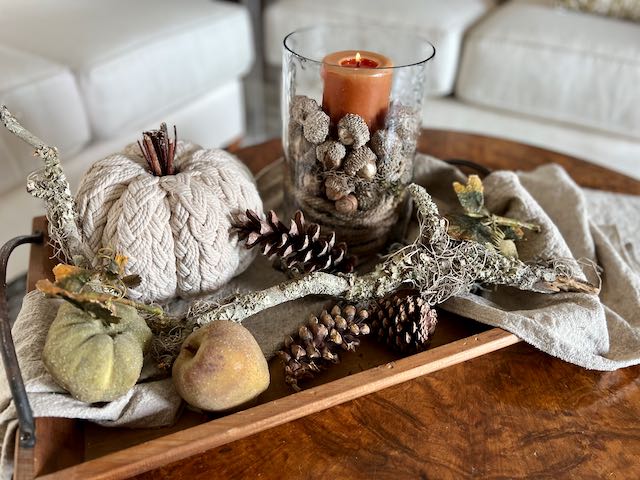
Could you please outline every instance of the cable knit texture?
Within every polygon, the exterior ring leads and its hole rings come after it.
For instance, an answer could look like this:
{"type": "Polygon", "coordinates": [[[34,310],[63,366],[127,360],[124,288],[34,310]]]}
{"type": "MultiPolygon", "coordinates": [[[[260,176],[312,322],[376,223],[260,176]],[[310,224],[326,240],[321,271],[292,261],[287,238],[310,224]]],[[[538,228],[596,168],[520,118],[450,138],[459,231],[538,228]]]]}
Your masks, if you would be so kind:
{"type": "Polygon", "coordinates": [[[143,301],[157,301],[176,296],[189,296],[214,290],[246,269],[255,254],[241,247],[230,233],[231,213],[248,209],[262,211],[262,203],[250,172],[237,158],[222,150],[206,150],[194,144],[178,141],[174,164],[177,174],[157,177],[151,174],[137,144],[128,145],[123,152],[112,155],[95,163],[83,177],[76,199],[80,222],[80,234],[94,253],[103,247],[110,247],[128,256],[127,272],[140,274],[142,280],[141,285],[130,291],[131,297],[143,301]]]}

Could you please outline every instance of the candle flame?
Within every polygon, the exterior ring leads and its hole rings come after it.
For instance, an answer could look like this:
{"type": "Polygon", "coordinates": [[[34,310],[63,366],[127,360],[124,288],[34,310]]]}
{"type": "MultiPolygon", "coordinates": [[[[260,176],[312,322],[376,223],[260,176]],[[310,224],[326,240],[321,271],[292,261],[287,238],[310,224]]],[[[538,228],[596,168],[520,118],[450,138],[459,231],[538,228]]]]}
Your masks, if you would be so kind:
{"type": "Polygon", "coordinates": [[[361,60],[361,56],[359,52],[357,52],[355,58],[357,64],[360,64],[361,60]]]}

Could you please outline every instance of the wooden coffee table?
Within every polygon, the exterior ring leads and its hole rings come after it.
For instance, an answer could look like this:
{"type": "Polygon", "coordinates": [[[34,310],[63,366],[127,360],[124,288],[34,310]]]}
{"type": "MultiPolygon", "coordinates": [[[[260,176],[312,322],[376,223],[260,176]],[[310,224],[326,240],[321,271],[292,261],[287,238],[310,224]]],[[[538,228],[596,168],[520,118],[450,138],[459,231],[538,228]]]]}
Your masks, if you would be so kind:
{"type": "MultiPolygon", "coordinates": [[[[640,366],[607,373],[589,371],[553,358],[523,343],[514,345],[276,427],[137,476],[141,479],[176,478],[200,479],[221,478],[456,478],[640,478],[640,366]]],[[[469,159],[493,169],[531,169],[549,162],[560,163],[579,184],[593,188],[640,195],[640,182],[609,170],[557,153],[508,141],[474,135],[425,129],[420,139],[419,150],[441,158],[469,159]]],[[[273,141],[240,150],[236,153],[256,172],[282,155],[280,140],[273,141]]],[[[30,270],[30,283],[45,274],[34,260],[30,270]]]]}
{"type": "MultiPolygon", "coordinates": [[[[515,345],[260,433],[138,477],[146,479],[171,478],[209,479],[214,471],[216,478],[407,478],[564,478],[640,478],[640,366],[607,373],[588,371],[549,356],[524,343],[515,345]]],[[[549,162],[560,163],[578,183],[588,187],[640,195],[640,182],[591,164],[557,153],[508,141],[461,133],[427,130],[421,136],[419,150],[441,158],[458,158],[472,160],[494,169],[531,169],[549,162]]],[[[240,150],[238,154],[255,171],[282,155],[280,140],[240,150]]]]}

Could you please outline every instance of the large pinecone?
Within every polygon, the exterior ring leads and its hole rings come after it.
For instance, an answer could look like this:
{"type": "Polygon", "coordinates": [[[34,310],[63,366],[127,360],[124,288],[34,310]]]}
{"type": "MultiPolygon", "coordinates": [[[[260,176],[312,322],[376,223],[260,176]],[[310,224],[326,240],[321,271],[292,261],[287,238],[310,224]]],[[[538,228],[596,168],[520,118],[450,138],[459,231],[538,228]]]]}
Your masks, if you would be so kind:
{"type": "Polygon", "coordinates": [[[269,211],[264,220],[254,211],[248,209],[245,215],[236,216],[233,226],[241,240],[245,240],[247,249],[260,246],[262,253],[270,258],[276,257],[280,259],[282,267],[289,272],[310,273],[316,271],[322,271],[348,273],[353,271],[356,262],[355,257],[347,255],[347,247],[345,243],[336,243],[336,236],[334,231],[327,235],[322,235],[318,224],[305,222],[303,213],[298,211],[288,227],[280,220],[274,211],[269,211]]]}
{"type": "Polygon", "coordinates": [[[298,382],[311,378],[322,369],[340,361],[339,352],[343,350],[352,352],[360,343],[359,336],[368,334],[370,330],[366,322],[369,313],[365,310],[357,310],[353,305],[348,305],[342,308],[336,305],[330,312],[323,311],[319,317],[311,315],[307,324],[300,327],[295,337],[290,336],[286,337],[282,349],[277,353],[283,361],[284,365],[286,383],[292,386],[296,391],[300,390],[298,382]]]}
{"type": "Polygon", "coordinates": [[[437,313],[424,301],[416,290],[401,290],[375,302],[371,308],[370,323],[372,330],[377,337],[397,351],[406,354],[414,353],[425,350],[437,325],[437,313]]]}

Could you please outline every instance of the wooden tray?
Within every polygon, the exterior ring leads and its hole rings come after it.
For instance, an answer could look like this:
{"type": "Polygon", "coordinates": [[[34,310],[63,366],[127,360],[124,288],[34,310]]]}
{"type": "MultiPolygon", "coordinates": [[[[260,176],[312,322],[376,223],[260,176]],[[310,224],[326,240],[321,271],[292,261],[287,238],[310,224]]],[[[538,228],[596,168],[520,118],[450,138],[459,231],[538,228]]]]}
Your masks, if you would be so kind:
{"type": "MultiPolygon", "coordinates": [[[[36,418],[36,446],[33,450],[16,448],[16,479],[39,478],[73,480],[126,478],[199,453],[339,404],[516,343],[520,340],[510,333],[441,311],[438,327],[428,351],[400,359],[372,339],[365,339],[357,352],[344,355],[342,363],[321,374],[301,392],[295,394],[285,385],[280,361],[275,359],[270,362],[271,386],[257,400],[255,406],[226,416],[212,416],[185,410],[175,425],[165,428],[143,429],[108,428],[76,420],[56,418],[36,418]]],[[[30,291],[39,278],[50,278],[54,263],[50,246],[34,245],[31,250],[30,265],[27,283],[30,291]]],[[[46,220],[42,217],[34,219],[34,231],[46,231],[46,220]]]]}
{"type": "MultiPolygon", "coordinates": [[[[31,450],[16,450],[16,478],[91,479],[126,478],[200,453],[307,415],[517,343],[519,338],[500,329],[491,329],[478,323],[442,313],[430,350],[407,358],[395,358],[372,341],[365,341],[357,353],[345,356],[343,362],[317,378],[310,388],[294,395],[284,387],[281,368],[276,361],[271,364],[272,381],[269,390],[262,395],[253,408],[218,418],[185,411],[174,427],[136,430],[103,428],[90,423],[58,418],[36,418],[36,448],[31,450]]],[[[584,186],[638,194],[640,190],[636,181],[594,165],[553,152],[509,141],[468,134],[432,130],[424,131],[417,150],[442,158],[458,158],[479,159],[490,168],[518,168],[526,170],[551,162],[562,164],[578,183],[584,186]]],[[[244,149],[237,153],[255,172],[282,155],[280,140],[274,140],[264,144],[244,149]]],[[[35,245],[32,249],[27,288],[32,289],[36,280],[49,276],[51,271],[50,249],[35,245]]],[[[33,229],[42,230],[45,226],[44,219],[36,219],[33,229]]]]}

